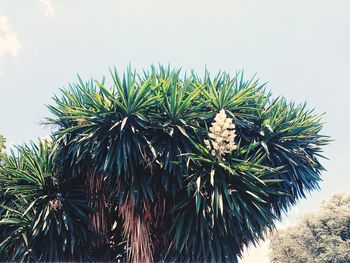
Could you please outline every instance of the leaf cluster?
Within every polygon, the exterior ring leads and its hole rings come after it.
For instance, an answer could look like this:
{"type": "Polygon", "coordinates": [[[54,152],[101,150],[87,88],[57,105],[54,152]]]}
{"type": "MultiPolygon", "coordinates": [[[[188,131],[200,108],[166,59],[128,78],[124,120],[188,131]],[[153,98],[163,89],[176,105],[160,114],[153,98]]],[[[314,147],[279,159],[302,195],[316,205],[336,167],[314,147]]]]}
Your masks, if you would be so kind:
{"type": "MultiPolygon", "coordinates": [[[[85,82],[79,78],[79,82],[61,90],[61,95],[53,97],[54,103],[48,106],[52,116],[46,121],[55,127],[53,147],[46,160],[40,161],[41,155],[33,156],[26,163],[26,169],[21,169],[20,164],[28,152],[41,153],[35,146],[33,151],[22,149],[17,157],[9,157],[1,173],[1,180],[7,195],[11,194],[10,202],[27,202],[8,205],[3,210],[5,221],[17,216],[9,208],[31,207],[23,218],[33,215],[22,232],[34,234],[32,222],[46,230],[37,239],[49,246],[47,234],[52,232],[50,240],[62,240],[60,260],[77,256],[86,260],[84,250],[74,250],[87,240],[86,225],[86,210],[79,206],[89,201],[81,195],[75,199],[69,193],[86,182],[86,173],[91,172],[103,178],[108,195],[109,216],[112,223],[117,221],[119,231],[116,235],[119,241],[122,221],[118,214],[119,207],[131,196],[137,212],[142,218],[147,217],[143,204],[155,207],[157,214],[151,224],[154,260],[191,261],[216,261],[235,262],[245,246],[263,239],[267,230],[274,229],[274,220],[278,218],[308,192],[317,188],[323,168],[319,161],[322,149],[329,141],[328,137],[320,134],[322,126],[320,116],[307,109],[305,104],[299,105],[289,103],[283,98],[272,99],[264,84],[253,78],[246,81],[242,71],[232,77],[224,71],[212,77],[207,71],[202,79],[193,72],[185,76],[178,70],[163,66],[138,74],[129,68],[122,77],[115,69],[111,70],[112,87],[107,87],[106,80],[85,82]],[[216,115],[222,108],[235,121],[237,136],[237,149],[220,160],[211,155],[203,142],[208,136],[208,129],[216,115]],[[75,205],[64,204],[62,212],[45,209],[48,200],[59,193],[75,205]],[[154,245],[160,236],[167,241],[161,246],[154,245]],[[51,231],[60,220],[62,228],[51,231]],[[47,185],[55,185],[54,189],[48,194],[47,185]],[[48,218],[57,223],[48,225],[48,218]],[[156,210],[162,203],[164,208],[156,210]]],[[[50,260],[54,258],[48,248],[38,258],[50,260]]],[[[7,246],[17,251],[17,245],[23,241],[7,246]]],[[[123,253],[130,250],[127,244],[123,253]]],[[[14,232],[20,228],[14,226],[14,232]]],[[[26,251],[34,246],[28,246],[26,251]]]]}

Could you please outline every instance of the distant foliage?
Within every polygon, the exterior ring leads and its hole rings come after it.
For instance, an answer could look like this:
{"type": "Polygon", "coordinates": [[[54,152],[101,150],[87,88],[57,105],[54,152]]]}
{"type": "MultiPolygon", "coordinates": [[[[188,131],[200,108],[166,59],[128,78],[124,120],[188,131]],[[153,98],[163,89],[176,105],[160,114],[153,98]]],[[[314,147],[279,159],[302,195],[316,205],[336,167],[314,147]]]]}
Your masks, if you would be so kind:
{"type": "Polygon", "coordinates": [[[272,263],[283,263],[287,262],[292,263],[326,263],[330,262],[335,263],[346,263],[350,262],[350,195],[342,194],[336,194],[329,201],[324,202],[319,212],[311,214],[305,217],[299,225],[284,230],[280,230],[273,238],[271,244],[272,252],[271,257],[272,263]]]}
{"type": "Polygon", "coordinates": [[[5,144],[6,140],[4,136],[0,135],[0,150],[1,152],[4,148],[5,150],[5,144]]]}
{"type": "Polygon", "coordinates": [[[0,135],[0,162],[1,160],[2,159],[4,154],[5,154],[6,148],[5,146],[6,140],[4,136],[0,135]]]}

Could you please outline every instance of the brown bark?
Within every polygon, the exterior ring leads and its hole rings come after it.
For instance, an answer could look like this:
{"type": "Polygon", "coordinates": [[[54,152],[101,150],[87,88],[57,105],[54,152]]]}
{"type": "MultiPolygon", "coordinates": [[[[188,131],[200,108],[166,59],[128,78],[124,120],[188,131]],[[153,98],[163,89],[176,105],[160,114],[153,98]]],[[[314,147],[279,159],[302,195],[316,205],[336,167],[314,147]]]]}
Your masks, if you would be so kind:
{"type": "Polygon", "coordinates": [[[90,243],[93,248],[98,247],[106,242],[108,237],[108,228],[109,224],[108,219],[108,204],[106,194],[104,190],[104,184],[103,177],[101,174],[89,172],[86,179],[88,189],[87,190],[87,194],[90,199],[89,207],[91,208],[92,212],[89,213],[90,224],[89,228],[101,237],[100,239],[93,238],[90,243]]]}
{"type": "Polygon", "coordinates": [[[119,212],[122,217],[124,221],[123,228],[123,234],[127,241],[128,240],[130,249],[129,256],[131,262],[136,263],[148,263],[153,262],[153,255],[151,238],[150,233],[150,229],[151,213],[149,204],[145,201],[141,201],[141,209],[135,209],[135,203],[130,194],[128,194],[125,201],[121,204],[119,208],[119,212]]]}
{"type": "Polygon", "coordinates": [[[167,200],[165,196],[159,195],[157,200],[154,204],[152,211],[152,226],[151,231],[152,237],[152,241],[154,248],[153,254],[157,261],[163,262],[165,254],[169,247],[171,239],[165,234],[167,229],[169,226],[165,225],[169,222],[169,217],[166,212],[167,209],[169,209],[169,200],[167,200]]]}

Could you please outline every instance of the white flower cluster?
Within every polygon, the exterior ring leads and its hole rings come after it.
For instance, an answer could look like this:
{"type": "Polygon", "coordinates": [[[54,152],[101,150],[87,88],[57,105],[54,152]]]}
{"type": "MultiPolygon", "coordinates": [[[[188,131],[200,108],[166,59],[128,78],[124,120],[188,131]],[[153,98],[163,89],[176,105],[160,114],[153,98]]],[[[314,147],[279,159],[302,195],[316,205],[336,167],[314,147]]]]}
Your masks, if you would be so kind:
{"type": "Polygon", "coordinates": [[[215,117],[211,127],[209,128],[210,132],[209,134],[209,140],[203,140],[209,150],[211,150],[212,155],[221,158],[224,154],[229,153],[236,149],[237,147],[235,144],[234,140],[236,136],[235,129],[235,125],[232,121],[232,118],[228,118],[223,108],[215,117]]]}

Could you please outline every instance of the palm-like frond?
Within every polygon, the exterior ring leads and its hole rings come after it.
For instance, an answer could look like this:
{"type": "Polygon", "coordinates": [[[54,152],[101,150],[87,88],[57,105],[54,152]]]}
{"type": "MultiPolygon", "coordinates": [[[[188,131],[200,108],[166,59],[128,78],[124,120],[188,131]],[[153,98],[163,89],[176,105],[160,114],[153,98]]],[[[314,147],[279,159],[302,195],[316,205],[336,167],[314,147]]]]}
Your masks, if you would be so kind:
{"type": "Polygon", "coordinates": [[[306,104],[297,105],[287,103],[285,99],[277,99],[270,104],[262,113],[262,118],[259,144],[256,149],[258,154],[264,153],[266,157],[264,164],[272,167],[283,166],[283,173],[276,174],[273,178],[278,178],[284,180],[279,185],[284,192],[288,193],[288,195],[280,196],[275,199],[272,196],[271,204],[275,212],[280,215],[282,211],[286,211],[290,205],[294,205],[299,198],[305,198],[305,194],[314,189],[318,189],[318,184],[321,179],[320,172],[324,169],[317,158],[321,156],[322,147],[329,143],[329,138],[319,134],[322,128],[321,115],[316,115],[311,111],[306,109],[306,104]]]}
{"type": "Polygon", "coordinates": [[[196,154],[189,154],[190,161],[189,166],[189,175],[186,180],[186,192],[179,193],[175,206],[171,211],[174,219],[169,230],[170,235],[174,237],[169,256],[172,260],[212,261],[235,262],[243,246],[263,238],[266,231],[273,228],[276,217],[269,208],[269,197],[282,194],[275,185],[281,180],[271,180],[270,177],[282,168],[275,169],[261,165],[257,155],[245,160],[247,149],[239,148],[224,161],[218,160],[205,148],[200,145],[196,145],[196,154]]]}
{"type": "MultiPolygon", "coordinates": [[[[212,261],[236,261],[245,245],[258,242],[267,230],[272,229],[277,218],[307,192],[317,188],[322,167],[318,160],[322,147],[330,141],[327,137],[320,135],[322,124],[319,117],[302,106],[288,103],[283,99],[272,100],[264,85],[253,79],[245,80],[242,72],[231,78],[227,73],[221,73],[212,78],[207,71],[202,80],[194,73],[182,78],[179,70],[161,67],[139,75],[130,69],[121,78],[115,69],[111,71],[113,86],[109,89],[104,82],[82,81],[62,91],[62,96],[54,98],[55,104],[48,107],[54,116],[47,121],[57,127],[55,134],[54,168],[63,170],[58,180],[75,180],[88,184],[87,198],[91,207],[95,207],[100,216],[90,216],[90,220],[100,222],[95,230],[107,241],[111,230],[103,227],[115,221],[127,244],[124,254],[134,261],[139,261],[143,256],[149,260],[212,261]],[[223,109],[233,119],[237,134],[237,149],[220,160],[214,156],[203,146],[208,136],[208,129],[217,113],[223,109]],[[152,205],[157,212],[151,212],[152,205]]],[[[40,178],[40,172],[31,167],[40,183],[46,185],[40,178]]]]}
{"type": "Polygon", "coordinates": [[[84,188],[67,178],[60,178],[61,174],[53,169],[53,157],[51,153],[51,147],[49,141],[41,141],[37,144],[25,145],[17,148],[17,152],[5,157],[0,168],[0,198],[1,216],[0,225],[5,230],[1,232],[1,260],[18,261],[52,261],[69,259],[74,260],[88,260],[88,253],[85,249],[85,243],[87,239],[87,203],[84,188]]]}

